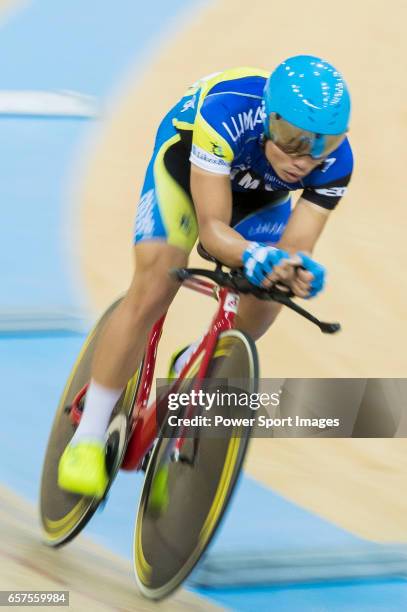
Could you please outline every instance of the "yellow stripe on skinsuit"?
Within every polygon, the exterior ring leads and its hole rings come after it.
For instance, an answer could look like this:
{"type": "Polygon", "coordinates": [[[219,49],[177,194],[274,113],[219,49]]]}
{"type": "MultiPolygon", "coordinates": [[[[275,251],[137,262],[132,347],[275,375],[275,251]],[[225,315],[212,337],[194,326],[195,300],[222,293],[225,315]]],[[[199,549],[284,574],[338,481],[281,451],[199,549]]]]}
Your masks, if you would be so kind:
{"type": "Polygon", "coordinates": [[[180,248],[187,253],[191,251],[198,236],[198,226],[192,201],[189,196],[167,171],[164,161],[164,156],[170,147],[181,140],[180,134],[176,134],[164,143],[157,154],[154,165],[154,177],[157,197],[160,213],[167,232],[167,243],[180,248]]]}
{"type": "Polygon", "coordinates": [[[181,121],[175,118],[174,118],[172,122],[175,128],[181,130],[188,131],[192,131],[194,127],[194,124],[186,122],[187,121],[181,121]]]}
{"type": "Polygon", "coordinates": [[[195,122],[193,133],[193,144],[206,151],[210,153],[213,151],[213,147],[216,145],[221,153],[223,161],[230,165],[234,158],[234,152],[228,141],[219,134],[205,119],[200,113],[198,113],[195,122]]]}

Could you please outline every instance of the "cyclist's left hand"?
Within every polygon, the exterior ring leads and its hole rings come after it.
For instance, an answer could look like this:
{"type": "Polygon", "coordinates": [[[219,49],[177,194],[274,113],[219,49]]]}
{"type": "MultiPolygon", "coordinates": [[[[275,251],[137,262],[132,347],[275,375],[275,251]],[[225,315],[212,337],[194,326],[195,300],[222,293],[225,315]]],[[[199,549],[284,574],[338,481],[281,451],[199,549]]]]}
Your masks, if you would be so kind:
{"type": "Polygon", "coordinates": [[[301,268],[297,268],[295,278],[292,279],[290,283],[290,287],[296,296],[304,298],[314,297],[324,288],[326,271],[323,266],[304,253],[300,252],[294,257],[298,257],[298,262],[301,268]]]}

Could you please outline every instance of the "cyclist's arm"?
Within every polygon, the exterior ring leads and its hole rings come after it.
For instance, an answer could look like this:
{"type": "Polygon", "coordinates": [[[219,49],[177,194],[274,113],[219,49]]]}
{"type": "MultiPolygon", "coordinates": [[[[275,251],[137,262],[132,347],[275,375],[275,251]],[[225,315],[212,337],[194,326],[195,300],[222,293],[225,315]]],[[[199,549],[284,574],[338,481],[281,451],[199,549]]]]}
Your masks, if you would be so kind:
{"type": "Polygon", "coordinates": [[[191,163],[191,190],[197,216],[199,228],[199,238],[206,250],[212,255],[230,267],[242,266],[242,254],[249,244],[239,233],[229,226],[232,214],[232,193],[230,176],[226,174],[216,174],[202,169],[191,163]]]}
{"type": "MultiPolygon", "coordinates": [[[[294,253],[301,252],[311,255],[318,239],[321,234],[330,214],[330,211],[316,204],[310,202],[301,197],[293,211],[280,241],[276,246],[288,252],[294,256],[293,261],[297,259],[294,253]]],[[[280,271],[278,276],[281,280],[290,285],[291,288],[298,297],[307,297],[313,277],[309,271],[298,268],[296,272],[290,267],[280,271]]],[[[301,260],[298,257],[298,264],[301,260]]],[[[274,276],[270,277],[274,280],[274,276]]]]}
{"type": "Polygon", "coordinates": [[[330,211],[301,197],[295,207],[291,215],[280,242],[276,246],[293,254],[299,251],[311,254],[320,235],[330,215],[330,211]]]}
{"type": "Polygon", "coordinates": [[[290,218],[281,240],[279,247],[292,252],[299,251],[311,254],[331,213],[345,194],[352,175],[353,163],[353,154],[349,143],[346,138],[338,149],[318,168],[313,171],[306,179],[306,186],[290,218]]]}

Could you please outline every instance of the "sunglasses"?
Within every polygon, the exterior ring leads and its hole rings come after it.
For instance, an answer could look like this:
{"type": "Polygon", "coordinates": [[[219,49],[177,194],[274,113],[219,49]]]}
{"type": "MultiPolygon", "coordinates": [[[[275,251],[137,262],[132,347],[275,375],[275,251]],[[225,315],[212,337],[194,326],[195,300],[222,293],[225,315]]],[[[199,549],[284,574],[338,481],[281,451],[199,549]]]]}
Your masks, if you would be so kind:
{"type": "Polygon", "coordinates": [[[322,159],[337,148],[343,141],[346,137],[346,133],[335,135],[328,135],[315,133],[301,129],[286,121],[278,113],[271,113],[269,120],[269,130],[270,138],[284,153],[295,156],[308,155],[315,159],[322,159]]]}

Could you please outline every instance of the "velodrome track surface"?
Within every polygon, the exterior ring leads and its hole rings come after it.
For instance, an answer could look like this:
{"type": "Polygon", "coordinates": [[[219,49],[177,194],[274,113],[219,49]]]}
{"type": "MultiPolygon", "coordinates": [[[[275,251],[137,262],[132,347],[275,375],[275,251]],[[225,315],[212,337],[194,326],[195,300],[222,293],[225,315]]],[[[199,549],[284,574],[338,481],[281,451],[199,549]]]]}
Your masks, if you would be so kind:
{"type": "Polygon", "coordinates": [[[61,590],[70,592],[70,610],[117,610],[124,611],[137,610],[144,611],[163,610],[170,612],[198,612],[217,609],[217,607],[191,594],[180,591],[168,601],[160,603],[149,602],[138,595],[129,563],[86,538],[82,537],[77,539],[66,548],[56,551],[41,544],[37,517],[30,504],[25,502],[4,487],[0,487],[0,589],[9,590],[61,590]]]}
{"type": "MultiPolygon", "coordinates": [[[[169,34],[144,64],[144,74],[128,74],[127,86],[115,95],[106,114],[89,137],[70,191],[72,208],[64,230],[78,239],[80,286],[86,286],[94,315],[125,289],[131,273],[131,239],[135,207],[155,128],[167,109],[197,77],[233,65],[259,65],[270,68],[287,55],[302,52],[316,52],[332,60],[343,70],[352,89],[354,104],[351,140],[356,153],[356,170],[350,192],[331,219],[316,252],[331,272],[329,290],[311,305],[321,316],[342,321],[344,332],[337,338],[326,338],[290,313],[284,313],[273,330],[259,344],[263,376],[287,377],[294,376],[405,376],[406,328],[403,318],[407,282],[399,267],[406,257],[404,234],[406,215],[402,197],[404,164],[398,152],[403,150],[403,107],[406,84],[403,75],[405,6],[400,0],[355,4],[345,0],[332,25],[332,7],[315,2],[270,5],[266,0],[255,0],[249,4],[220,0],[205,7],[175,36],[169,34]]],[[[384,541],[407,541],[405,523],[407,501],[401,492],[406,491],[406,446],[404,440],[254,440],[247,467],[248,473],[295,502],[362,537],[384,541]]],[[[84,540],[53,556],[37,544],[33,512],[3,487],[1,508],[3,541],[2,588],[53,588],[65,575],[77,609],[102,609],[99,580],[84,589],[82,580],[69,571],[73,563],[84,563],[82,572],[89,581],[97,556],[113,575],[107,585],[121,593],[106,602],[114,608],[134,609],[134,585],[128,579],[128,565],[84,540]]],[[[172,348],[195,337],[207,324],[207,307],[203,299],[185,291],[177,299],[170,314],[161,347],[158,375],[163,374],[172,348]],[[194,313],[194,318],[182,315],[182,330],[179,313],[194,313]]],[[[206,604],[182,596],[162,609],[202,609],[206,604]]],[[[148,604],[140,602],[138,609],[149,609],[148,604]]]]}

